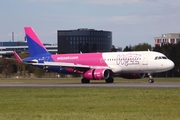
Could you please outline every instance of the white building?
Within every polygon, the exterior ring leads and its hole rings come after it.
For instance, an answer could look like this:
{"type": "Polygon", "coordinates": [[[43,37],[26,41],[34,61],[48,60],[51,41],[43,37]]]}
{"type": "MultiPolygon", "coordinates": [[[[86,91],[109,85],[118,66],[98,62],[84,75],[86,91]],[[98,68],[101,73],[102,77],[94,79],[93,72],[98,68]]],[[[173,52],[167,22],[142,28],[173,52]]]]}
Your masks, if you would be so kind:
{"type": "Polygon", "coordinates": [[[163,44],[175,44],[179,42],[180,42],[180,33],[170,33],[168,34],[162,34],[162,37],[155,37],[154,40],[155,41],[154,45],[157,46],[155,45],[161,46],[163,44]]]}

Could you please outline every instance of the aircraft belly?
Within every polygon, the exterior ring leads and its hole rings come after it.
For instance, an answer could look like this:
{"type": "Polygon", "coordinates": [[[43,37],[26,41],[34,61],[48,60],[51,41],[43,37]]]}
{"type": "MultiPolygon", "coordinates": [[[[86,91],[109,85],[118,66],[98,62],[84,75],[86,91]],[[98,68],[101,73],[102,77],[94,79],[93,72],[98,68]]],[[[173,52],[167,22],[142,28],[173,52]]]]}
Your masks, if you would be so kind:
{"type": "Polygon", "coordinates": [[[123,72],[140,72],[141,71],[137,65],[130,65],[128,66],[123,66],[122,69],[123,72]]]}

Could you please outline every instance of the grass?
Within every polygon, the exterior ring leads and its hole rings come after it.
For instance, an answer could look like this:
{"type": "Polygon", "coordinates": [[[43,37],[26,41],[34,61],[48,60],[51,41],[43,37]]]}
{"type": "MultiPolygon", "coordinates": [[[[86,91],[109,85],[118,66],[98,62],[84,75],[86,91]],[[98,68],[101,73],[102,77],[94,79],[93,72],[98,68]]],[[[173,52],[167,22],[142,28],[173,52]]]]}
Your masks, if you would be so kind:
{"type": "Polygon", "coordinates": [[[11,87],[0,87],[0,119],[3,120],[59,120],[172,120],[179,120],[180,116],[180,88],[48,88],[37,88],[29,87],[25,88],[11,87]]]}
{"type": "MultiPolygon", "coordinates": [[[[6,78],[1,78],[0,80],[0,84],[2,82],[56,82],[60,83],[69,82],[76,82],[81,83],[81,79],[83,78],[79,77],[77,78],[38,78],[40,79],[34,78],[8,78],[4,79],[6,78]]],[[[118,78],[114,78],[114,82],[147,82],[149,78],[135,79],[128,79],[118,78]]],[[[178,78],[154,78],[155,82],[180,82],[180,79],[178,78]]],[[[106,82],[103,80],[93,80],[90,82],[106,82]]]]}

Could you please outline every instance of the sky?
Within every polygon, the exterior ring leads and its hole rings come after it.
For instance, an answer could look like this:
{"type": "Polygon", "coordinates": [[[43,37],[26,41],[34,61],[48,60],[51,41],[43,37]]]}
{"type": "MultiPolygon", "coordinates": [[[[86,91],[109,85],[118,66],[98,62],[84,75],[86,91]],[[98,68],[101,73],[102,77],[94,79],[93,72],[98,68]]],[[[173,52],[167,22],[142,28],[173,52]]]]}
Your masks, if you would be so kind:
{"type": "Polygon", "coordinates": [[[153,46],[154,44],[154,37],[160,37],[164,34],[169,33],[180,33],[180,0],[0,0],[0,41],[12,41],[12,32],[14,32],[14,41],[20,41],[24,40],[24,26],[31,26],[37,34],[43,43],[57,44],[57,30],[68,30],[82,28],[86,28],[99,30],[112,31],[112,44],[123,48],[130,45],[132,46],[137,45],[143,43],[147,43],[153,46]]]}

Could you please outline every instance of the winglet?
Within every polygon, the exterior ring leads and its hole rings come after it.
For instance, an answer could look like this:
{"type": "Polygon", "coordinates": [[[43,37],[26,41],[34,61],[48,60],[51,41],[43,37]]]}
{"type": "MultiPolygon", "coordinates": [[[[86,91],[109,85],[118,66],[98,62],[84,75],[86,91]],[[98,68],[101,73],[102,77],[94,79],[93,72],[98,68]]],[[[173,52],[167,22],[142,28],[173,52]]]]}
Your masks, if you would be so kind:
{"type": "Polygon", "coordinates": [[[13,51],[15,57],[19,63],[23,61],[22,60],[16,52],[17,51],[13,51]]]}

